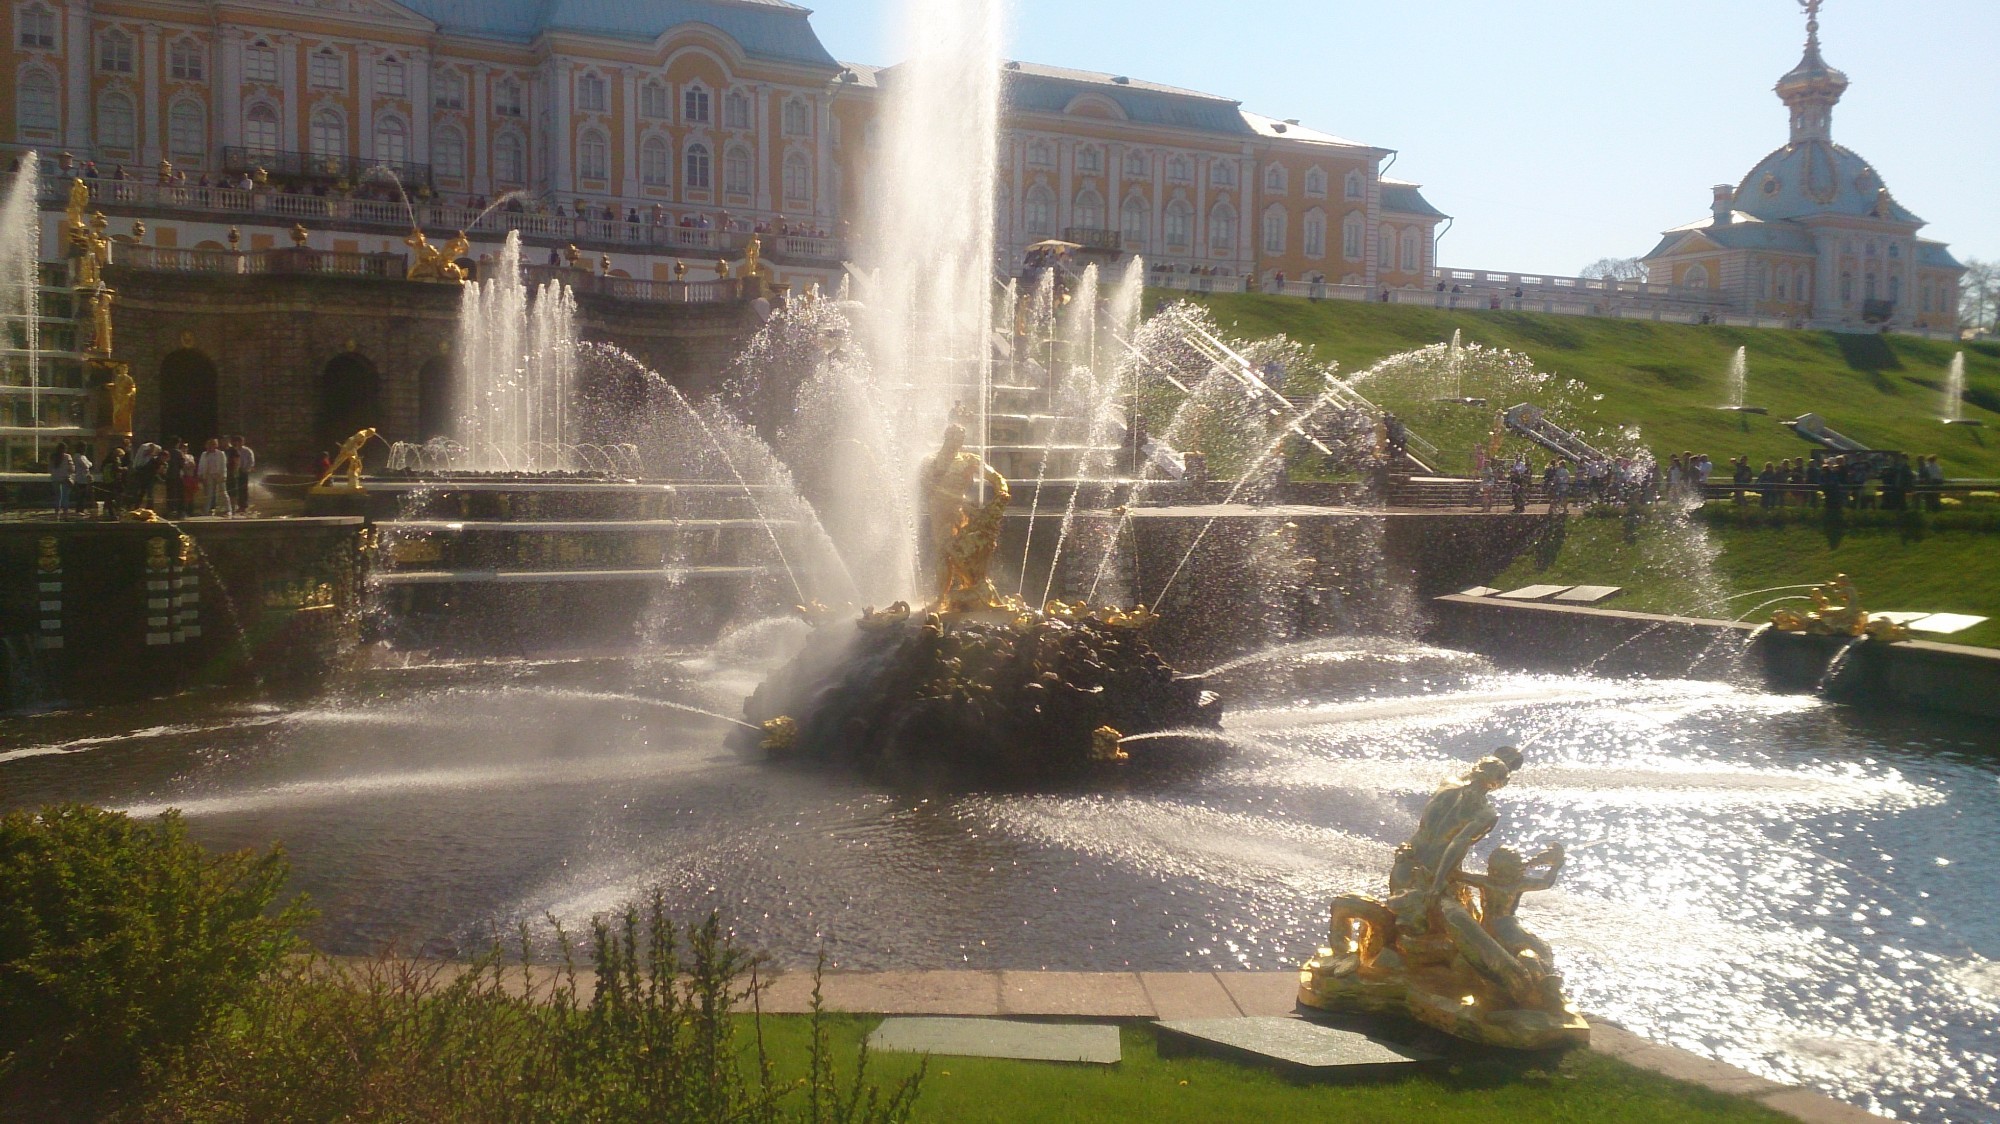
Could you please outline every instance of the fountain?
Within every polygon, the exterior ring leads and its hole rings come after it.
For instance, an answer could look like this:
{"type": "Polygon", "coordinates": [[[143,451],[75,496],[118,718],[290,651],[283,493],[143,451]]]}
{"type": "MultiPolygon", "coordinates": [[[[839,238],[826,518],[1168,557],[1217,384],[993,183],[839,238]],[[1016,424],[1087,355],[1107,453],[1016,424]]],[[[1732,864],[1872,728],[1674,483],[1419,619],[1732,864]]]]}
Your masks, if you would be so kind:
{"type": "Polygon", "coordinates": [[[1738,414],[1742,421],[1743,428],[1748,429],[1748,415],[1764,415],[1768,413],[1766,408],[1746,405],[1748,365],[1747,347],[1739,347],[1732,357],[1727,375],[1729,402],[1717,409],[1738,414]]]}
{"type": "Polygon", "coordinates": [[[1977,427],[1985,425],[1982,420],[1965,418],[1963,412],[1963,401],[1965,389],[1965,358],[1963,350],[1954,355],[1949,367],[1943,393],[1943,406],[1940,419],[1947,425],[1977,427]]]}

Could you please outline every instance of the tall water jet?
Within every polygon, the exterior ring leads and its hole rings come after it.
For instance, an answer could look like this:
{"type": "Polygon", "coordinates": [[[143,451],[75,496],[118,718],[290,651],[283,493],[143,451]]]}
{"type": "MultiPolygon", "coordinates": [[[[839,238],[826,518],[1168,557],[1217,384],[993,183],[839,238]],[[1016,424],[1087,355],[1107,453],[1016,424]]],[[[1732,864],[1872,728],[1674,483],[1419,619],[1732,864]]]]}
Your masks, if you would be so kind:
{"type": "Polygon", "coordinates": [[[458,440],[467,448],[462,467],[475,472],[551,472],[568,468],[565,447],[576,440],[572,431],[576,389],[577,345],[574,296],[559,280],[542,284],[531,302],[520,272],[521,258],[519,234],[511,230],[489,276],[465,287],[457,331],[457,392],[458,440]]]}
{"type": "Polygon", "coordinates": [[[1748,427],[1747,416],[1753,414],[1762,415],[1767,413],[1766,409],[1746,404],[1748,366],[1747,347],[1739,347],[1732,356],[1726,379],[1728,402],[1717,409],[1738,414],[1744,427],[1748,427]]]}
{"type": "MultiPolygon", "coordinates": [[[[40,365],[37,296],[39,277],[39,208],[37,197],[39,159],[34,152],[23,154],[19,167],[0,202],[0,316],[8,326],[7,338],[0,345],[20,350],[25,368],[25,381],[18,372],[9,372],[9,382],[19,385],[23,380],[28,388],[30,424],[35,428],[31,454],[37,463],[41,458],[40,434],[42,414],[39,392],[43,373],[40,365]]],[[[0,468],[4,468],[5,451],[0,449],[0,468]]]]}
{"type": "Polygon", "coordinates": [[[1001,1],[905,0],[899,24],[905,32],[901,62],[884,73],[883,137],[871,174],[872,191],[859,254],[866,285],[865,340],[886,405],[895,415],[887,446],[871,450],[880,467],[875,493],[852,498],[858,509],[837,517],[881,520],[886,513],[902,528],[900,558],[876,579],[882,588],[863,591],[873,597],[908,593],[914,584],[917,509],[915,484],[922,458],[931,451],[954,408],[978,417],[978,426],[967,425],[969,445],[983,453],[987,389],[990,385],[996,164],[1001,78],[1001,1]]]}
{"type": "Polygon", "coordinates": [[[1965,387],[1965,357],[1963,351],[1958,351],[1954,356],[1948,368],[1943,394],[1941,420],[1948,425],[1965,425],[1976,426],[1984,424],[1976,419],[1966,419],[1963,414],[1963,402],[1965,387]]]}

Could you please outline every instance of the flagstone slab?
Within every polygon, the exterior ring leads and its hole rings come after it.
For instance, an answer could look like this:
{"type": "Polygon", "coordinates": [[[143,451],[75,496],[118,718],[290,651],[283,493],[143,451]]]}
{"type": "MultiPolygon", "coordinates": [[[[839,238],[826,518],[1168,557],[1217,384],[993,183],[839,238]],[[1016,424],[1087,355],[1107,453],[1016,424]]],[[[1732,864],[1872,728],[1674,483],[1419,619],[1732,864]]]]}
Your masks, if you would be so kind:
{"type": "Polygon", "coordinates": [[[1116,1017],[1149,1018],[1156,1013],[1136,973],[1051,972],[1002,970],[999,974],[999,1013],[1008,1015],[1116,1017]]]}
{"type": "Polygon", "coordinates": [[[1110,1065],[1120,1062],[1122,1055],[1118,1028],[1110,1025],[1064,1024],[1013,1021],[1001,1019],[899,1017],[886,1019],[869,1037],[870,1050],[941,1055],[1110,1065]]]}
{"type": "Polygon", "coordinates": [[[1141,972],[1138,977],[1159,1018],[1176,1019],[1237,1017],[1243,1013],[1215,975],[1211,973],[1141,972]]]}
{"type": "Polygon", "coordinates": [[[1537,601],[1549,599],[1568,590],[1571,586],[1561,585],[1536,584],[1497,594],[1498,599],[1517,601],[1537,601]]]}
{"type": "Polygon", "coordinates": [[[1363,1078],[1439,1060],[1437,1055],[1353,1031],[1286,1015],[1225,1019],[1165,1020],[1156,1024],[1159,1031],[1183,1044],[1231,1055],[1246,1056],[1323,1076],[1342,1075],[1363,1078]]]}
{"type": "Polygon", "coordinates": [[[1623,592],[1623,587],[1595,585],[1584,585],[1575,587],[1554,596],[1553,600],[1559,603],[1574,604],[1597,604],[1610,599],[1623,592]]]}
{"type": "Polygon", "coordinates": [[[1908,624],[1912,630],[1931,634],[1948,635],[1964,631],[1987,621],[1988,617],[1965,614],[1943,613],[1934,613],[1908,624]]]}

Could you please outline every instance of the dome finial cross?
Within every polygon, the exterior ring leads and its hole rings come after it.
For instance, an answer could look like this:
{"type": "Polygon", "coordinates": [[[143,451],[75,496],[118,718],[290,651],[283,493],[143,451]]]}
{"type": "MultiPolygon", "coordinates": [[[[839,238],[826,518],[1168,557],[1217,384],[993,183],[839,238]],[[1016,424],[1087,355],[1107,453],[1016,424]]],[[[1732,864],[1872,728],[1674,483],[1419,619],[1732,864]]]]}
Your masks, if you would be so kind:
{"type": "Polygon", "coordinates": [[[1825,0],[1799,0],[1800,5],[1808,17],[1808,24],[1809,40],[1816,42],[1819,29],[1819,15],[1825,0]]]}

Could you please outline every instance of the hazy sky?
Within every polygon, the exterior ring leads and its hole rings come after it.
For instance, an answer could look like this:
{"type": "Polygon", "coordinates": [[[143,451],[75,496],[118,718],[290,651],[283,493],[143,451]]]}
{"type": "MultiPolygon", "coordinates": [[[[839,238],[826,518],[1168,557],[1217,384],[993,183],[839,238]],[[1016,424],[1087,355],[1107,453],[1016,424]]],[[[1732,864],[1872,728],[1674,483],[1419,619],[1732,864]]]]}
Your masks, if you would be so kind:
{"type": "MultiPolygon", "coordinates": [[[[1770,89],[1801,55],[1805,22],[1795,0],[1314,0],[1151,0],[1012,0],[1010,57],[1135,76],[1236,98],[1253,110],[1400,152],[1390,175],[1423,183],[1428,199],[1457,220],[1440,244],[1440,263],[1461,267],[1571,273],[1599,257],[1642,255],[1665,229],[1705,216],[1713,183],[1737,183],[1763,155],[1786,142],[1787,116],[1770,89]]],[[[1853,81],[1834,118],[1834,138],[1872,162],[1901,202],[1929,222],[1921,235],[1948,241],[1960,257],[2000,258],[2000,3],[1995,0],[1827,0],[1822,33],[1826,58],[1853,81]]],[[[892,22],[907,0],[819,0],[813,24],[839,58],[886,64],[900,55],[892,22]]]]}

